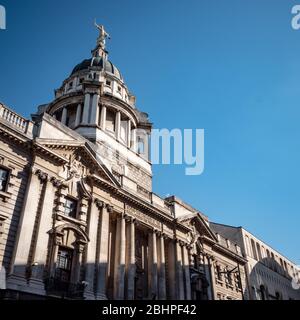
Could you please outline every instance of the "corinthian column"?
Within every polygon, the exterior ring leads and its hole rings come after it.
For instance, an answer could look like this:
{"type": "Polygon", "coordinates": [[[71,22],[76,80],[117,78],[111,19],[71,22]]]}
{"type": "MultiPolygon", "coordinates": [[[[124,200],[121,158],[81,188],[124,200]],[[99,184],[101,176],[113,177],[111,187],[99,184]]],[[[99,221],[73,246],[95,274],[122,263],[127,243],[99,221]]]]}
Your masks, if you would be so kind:
{"type": "Polygon", "coordinates": [[[131,217],[130,222],[130,244],[129,257],[128,276],[128,290],[127,294],[128,300],[134,300],[135,292],[135,275],[136,271],[135,256],[135,221],[131,217]]]}

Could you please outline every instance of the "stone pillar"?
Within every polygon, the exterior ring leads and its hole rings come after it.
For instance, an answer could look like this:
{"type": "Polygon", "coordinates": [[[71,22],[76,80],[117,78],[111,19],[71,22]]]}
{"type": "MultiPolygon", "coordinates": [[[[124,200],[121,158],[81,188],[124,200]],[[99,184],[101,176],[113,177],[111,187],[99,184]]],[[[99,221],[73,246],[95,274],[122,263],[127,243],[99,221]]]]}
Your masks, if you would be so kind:
{"type": "Polygon", "coordinates": [[[104,130],[106,129],[106,106],[102,105],[101,110],[100,125],[101,129],[104,130]]]}
{"type": "Polygon", "coordinates": [[[187,247],[184,244],[183,249],[183,267],[184,271],[185,287],[186,300],[191,300],[191,286],[190,275],[190,271],[188,251],[187,247]]]}
{"type": "Polygon", "coordinates": [[[118,274],[119,270],[120,252],[120,241],[121,233],[120,235],[121,227],[121,221],[119,217],[118,217],[116,222],[115,235],[114,257],[113,276],[113,296],[114,300],[117,300],[118,298],[118,289],[119,291],[118,284],[118,274]]]}
{"type": "Polygon", "coordinates": [[[45,181],[43,198],[41,210],[37,227],[36,231],[36,235],[34,253],[32,259],[33,264],[30,282],[43,281],[43,277],[47,258],[49,238],[49,232],[52,228],[53,222],[53,214],[55,194],[56,189],[54,185],[55,181],[50,181],[47,179],[45,181]]]}
{"type": "Polygon", "coordinates": [[[159,279],[159,284],[158,282],[159,288],[159,300],[166,300],[166,277],[165,250],[165,244],[164,235],[162,234],[161,233],[159,241],[160,245],[160,260],[159,279]]]}
{"type": "Polygon", "coordinates": [[[84,124],[88,124],[89,116],[90,103],[91,97],[89,93],[86,93],[85,96],[84,107],[83,112],[82,123],[84,124]]]}
{"type": "Polygon", "coordinates": [[[51,257],[50,262],[51,260],[50,271],[50,277],[54,278],[55,277],[57,262],[58,251],[59,247],[61,244],[61,239],[59,239],[56,235],[52,243],[52,250],[51,257]]]}
{"type": "Polygon", "coordinates": [[[76,112],[75,127],[76,127],[80,124],[81,120],[82,109],[82,105],[80,104],[78,104],[76,112]]]}
{"type": "Polygon", "coordinates": [[[134,129],[132,130],[131,145],[132,151],[137,152],[137,142],[136,129],[134,129]]]}
{"type": "Polygon", "coordinates": [[[116,139],[118,140],[120,139],[121,123],[121,115],[120,111],[117,111],[116,116],[115,122],[116,128],[116,139]]]}
{"type": "Polygon", "coordinates": [[[122,215],[122,217],[118,219],[118,224],[120,225],[118,229],[120,230],[119,252],[119,261],[117,277],[118,284],[117,287],[117,300],[123,300],[124,298],[125,282],[125,266],[126,260],[125,262],[126,244],[126,223],[124,215],[122,215]]]}
{"type": "Polygon", "coordinates": [[[30,241],[32,237],[34,227],[35,219],[37,212],[39,201],[40,185],[41,187],[40,176],[41,178],[40,171],[36,171],[33,169],[28,181],[26,193],[24,197],[24,202],[23,207],[20,218],[16,241],[15,242],[15,249],[12,260],[12,270],[9,271],[15,276],[18,277],[25,278],[25,274],[28,263],[30,247],[31,244],[30,241]],[[34,197],[31,195],[35,195],[34,197]]]}
{"type": "Polygon", "coordinates": [[[87,246],[86,259],[86,264],[85,281],[87,282],[87,286],[85,290],[85,297],[88,299],[95,299],[94,292],[94,287],[96,259],[97,238],[99,215],[100,214],[96,202],[93,201],[90,206],[89,219],[88,233],[90,241],[87,246]]]}
{"type": "Polygon", "coordinates": [[[82,256],[84,249],[84,244],[80,243],[77,243],[76,258],[76,262],[75,262],[72,274],[71,281],[75,284],[81,283],[80,282],[81,271],[82,261],[82,256]]]}
{"type": "Polygon", "coordinates": [[[94,94],[93,97],[92,103],[92,107],[90,119],[90,123],[98,125],[99,117],[99,98],[100,98],[99,94],[94,94]]]}
{"type": "Polygon", "coordinates": [[[68,108],[64,107],[62,113],[61,123],[65,125],[66,125],[67,119],[67,109],[68,108]]]}
{"type": "Polygon", "coordinates": [[[129,149],[131,146],[131,120],[128,120],[127,127],[127,145],[129,149]]]}
{"type": "Polygon", "coordinates": [[[110,205],[102,205],[102,210],[101,217],[99,223],[99,245],[98,243],[99,251],[99,258],[97,276],[97,297],[101,299],[107,299],[107,271],[108,265],[109,233],[109,215],[113,209],[110,205]]]}
{"type": "Polygon", "coordinates": [[[182,250],[180,242],[177,239],[176,244],[176,272],[177,290],[177,299],[180,300],[184,300],[184,284],[183,277],[182,258],[182,250]]]}
{"type": "Polygon", "coordinates": [[[130,223],[130,245],[129,256],[128,277],[128,290],[127,294],[128,300],[134,300],[135,296],[135,277],[136,271],[135,250],[135,223],[134,219],[131,218],[130,223]]]}
{"type": "Polygon", "coordinates": [[[156,231],[154,230],[149,233],[148,238],[150,258],[149,260],[150,284],[150,299],[158,299],[158,289],[157,291],[158,285],[157,287],[158,281],[158,271],[157,273],[158,267],[157,250],[157,246],[156,231]]]}
{"type": "Polygon", "coordinates": [[[205,258],[207,262],[208,268],[210,274],[211,290],[212,294],[212,298],[213,300],[217,300],[217,296],[215,286],[216,281],[215,278],[214,263],[213,259],[214,260],[213,256],[206,256],[206,258],[205,258]]]}

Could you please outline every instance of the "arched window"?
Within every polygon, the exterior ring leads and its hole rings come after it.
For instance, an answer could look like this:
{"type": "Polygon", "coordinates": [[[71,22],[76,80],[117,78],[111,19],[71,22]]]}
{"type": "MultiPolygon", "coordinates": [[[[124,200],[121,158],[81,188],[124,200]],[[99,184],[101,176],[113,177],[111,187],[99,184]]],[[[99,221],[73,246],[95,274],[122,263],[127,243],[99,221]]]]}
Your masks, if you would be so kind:
{"type": "Polygon", "coordinates": [[[282,298],[280,292],[277,291],[275,294],[276,301],[277,300],[281,300],[282,298]]]}
{"type": "Polygon", "coordinates": [[[263,284],[262,286],[261,284],[260,289],[260,296],[261,300],[266,300],[266,290],[263,284]]]}
{"type": "Polygon", "coordinates": [[[256,251],[255,243],[253,239],[251,239],[251,243],[252,251],[253,255],[252,256],[255,260],[259,260],[258,259],[256,251]]]}
{"type": "Polygon", "coordinates": [[[260,260],[262,260],[262,256],[260,247],[259,243],[256,243],[258,258],[260,260]]]}

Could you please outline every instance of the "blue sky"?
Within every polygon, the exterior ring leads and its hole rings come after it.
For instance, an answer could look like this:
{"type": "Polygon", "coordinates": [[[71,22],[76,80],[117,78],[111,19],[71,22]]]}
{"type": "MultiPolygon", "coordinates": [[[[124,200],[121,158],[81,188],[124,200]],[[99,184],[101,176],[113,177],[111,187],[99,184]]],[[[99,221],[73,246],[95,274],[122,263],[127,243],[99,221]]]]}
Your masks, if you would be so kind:
{"type": "Polygon", "coordinates": [[[97,33],[93,26],[94,18],[105,25],[112,38],[108,44],[111,61],[119,67],[129,88],[137,97],[137,106],[148,113],[156,128],[205,128],[205,172],[199,176],[185,176],[184,165],[154,166],[154,191],[163,196],[175,194],[203,212],[213,221],[244,227],[295,261],[300,264],[299,246],[300,176],[300,108],[300,86],[299,82],[300,64],[300,32],[291,28],[291,8],[300,1],[278,0],[240,0],[214,1],[210,0],[146,1],[135,0],[37,1],[0,0],[7,10],[7,31],[0,31],[0,100],[27,117],[35,110],[37,105],[51,101],[53,97],[53,92],[69,74],[74,66],[82,60],[90,56],[90,50],[94,47],[97,33]]]}

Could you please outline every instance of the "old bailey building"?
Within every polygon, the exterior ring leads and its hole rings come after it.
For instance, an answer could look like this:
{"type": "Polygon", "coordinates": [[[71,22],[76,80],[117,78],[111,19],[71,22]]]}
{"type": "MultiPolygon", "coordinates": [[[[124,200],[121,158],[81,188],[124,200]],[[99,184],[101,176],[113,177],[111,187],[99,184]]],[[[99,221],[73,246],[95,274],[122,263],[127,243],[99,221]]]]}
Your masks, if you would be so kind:
{"type": "Polygon", "coordinates": [[[31,121],[23,118],[5,105],[0,103],[0,296],[6,299],[47,299],[51,298],[82,299],[163,299],[198,300],[229,299],[248,299],[249,278],[246,271],[247,259],[240,246],[229,239],[225,239],[212,228],[207,217],[175,196],[164,199],[152,192],[152,172],[147,141],[152,127],[147,114],[138,110],[135,104],[135,98],[129,91],[119,70],[109,60],[105,45],[107,34],[102,26],[97,26],[99,30],[96,48],[92,52],[92,56],[76,66],[70,75],[55,92],[55,98],[51,103],[41,106],[31,121]]]}

